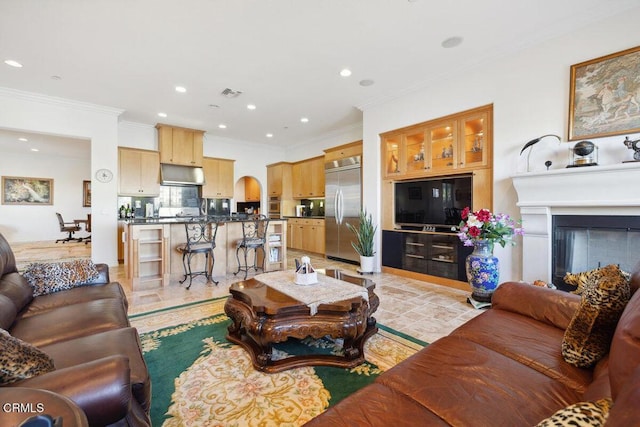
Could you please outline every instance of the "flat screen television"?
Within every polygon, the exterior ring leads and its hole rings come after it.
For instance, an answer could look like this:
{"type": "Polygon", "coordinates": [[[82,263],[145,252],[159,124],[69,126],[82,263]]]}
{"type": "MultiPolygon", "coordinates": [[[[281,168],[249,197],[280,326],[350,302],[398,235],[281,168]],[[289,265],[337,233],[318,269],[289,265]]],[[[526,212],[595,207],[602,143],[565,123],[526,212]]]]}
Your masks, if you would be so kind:
{"type": "Polygon", "coordinates": [[[461,213],[464,208],[472,206],[472,175],[463,175],[459,176],[395,182],[395,223],[400,226],[428,226],[433,227],[457,225],[461,222],[461,213]]]}

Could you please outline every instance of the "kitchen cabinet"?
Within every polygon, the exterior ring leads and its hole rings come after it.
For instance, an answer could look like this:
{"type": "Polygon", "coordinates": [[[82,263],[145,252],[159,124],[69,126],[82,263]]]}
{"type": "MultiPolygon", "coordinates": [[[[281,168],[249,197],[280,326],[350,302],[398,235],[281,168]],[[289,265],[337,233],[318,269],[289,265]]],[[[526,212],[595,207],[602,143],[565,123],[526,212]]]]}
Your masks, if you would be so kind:
{"type": "Polygon", "coordinates": [[[160,192],[160,185],[159,178],[160,170],[159,153],[154,151],[118,147],[119,161],[119,195],[124,196],[158,196],[160,192]]]}
{"type": "Polygon", "coordinates": [[[324,160],[325,163],[330,161],[342,159],[357,156],[362,156],[362,142],[361,140],[324,150],[325,153],[324,160]]]}
{"type": "Polygon", "coordinates": [[[492,133],[492,106],[479,108],[382,134],[383,178],[388,179],[401,179],[466,172],[491,167],[492,133]]]}
{"type": "Polygon", "coordinates": [[[283,162],[272,164],[267,166],[267,191],[269,197],[279,197],[283,199],[289,198],[291,197],[292,175],[292,167],[291,163],[283,162]]]}
{"type": "Polygon", "coordinates": [[[203,169],[206,183],[202,187],[202,198],[233,198],[234,194],[234,160],[204,157],[203,162],[203,169]]]}
{"type": "Polygon", "coordinates": [[[325,254],[325,219],[292,218],[288,220],[289,226],[289,246],[294,249],[322,254],[325,254]]]}
{"type": "Polygon", "coordinates": [[[260,191],[260,187],[259,183],[255,178],[251,177],[244,177],[245,199],[246,202],[259,202],[261,194],[260,191]]]}
{"type": "Polygon", "coordinates": [[[325,193],[324,156],[314,158],[305,160],[293,164],[292,169],[292,186],[294,199],[313,198],[324,197],[325,193]]]}
{"type": "Polygon", "coordinates": [[[165,286],[169,284],[170,268],[170,224],[151,224],[149,225],[128,225],[127,254],[126,258],[127,276],[132,282],[133,291],[165,286]]]}
{"type": "Polygon", "coordinates": [[[158,142],[160,154],[160,162],[165,163],[188,166],[203,167],[203,139],[204,131],[178,127],[161,124],[157,124],[156,127],[158,131],[158,142]]]}

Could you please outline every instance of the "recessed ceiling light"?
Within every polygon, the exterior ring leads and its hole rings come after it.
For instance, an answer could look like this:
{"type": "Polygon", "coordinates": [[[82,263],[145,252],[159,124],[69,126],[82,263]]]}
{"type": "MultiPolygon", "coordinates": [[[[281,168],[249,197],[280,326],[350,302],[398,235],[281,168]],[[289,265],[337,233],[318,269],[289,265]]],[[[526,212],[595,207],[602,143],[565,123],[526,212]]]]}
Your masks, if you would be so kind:
{"type": "Polygon", "coordinates": [[[458,36],[454,36],[444,40],[440,45],[444,48],[453,48],[458,46],[462,43],[464,39],[462,37],[458,36]]]}
{"type": "Polygon", "coordinates": [[[266,136],[268,138],[272,138],[274,135],[271,133],[267,133],[266,136]]]}
{"type": "Polygon", "coordinates": [[[39,149],[35,148],[31,148],[30,151],[35,152],[39,152],[39,149]]]}
{"type": "Polygon", "coordinates": [[[340,71],[340,75],[343,77],[347,77],[351,76],[352,73],[351,70],[345,68],[340,71]]]}
{"type": "Polygon", "coordinates": [[[4,61],[5,64],[16,68],[22,68],[23,66],[22,64],[14,60],[11,60],[9,59],[4,61]]]}
{"type": "Polygon", "coordinates": [[[187,91],[185,87],[181,86],[177,86],[176,85],[175,90],[180,93],[185,93],[187,91]]]}
{"type": "Polygon", "coordinates": [[[364,79],[359,82],[360,85],[364,87],[373,85],[375,83],[374,80],[368,79],[364,79]]]}
{"type": "Polygon", "coordinates": [[[310,120],[306,117],[302,117],[300,120],[300,122],[304,123],[308,123],[309,121],[310,120]]]}
{"type": "Polygon", "coordinates": [[[166,118],[167,117],[167,113],[161,112],[159,112],[158,115],[160,117],[166,118]]]}
{"type": "Polygon", "coordinates": [[[248,104],[247,107],[247,109],[251,110],[255,110],[256,109],[256,105],[252,104],[248,104]]]}
{"type": "Polygon", "coordinates": [[[219,123],[218,128],[222,129],[226,129],[227,128],[226,124],[220,124],[219,123]]]}
{"type": "Polygon", "coordinates": [[[21,137],[17,139],[22,142],[27,142],[28,140],[28,139],[24,137],[21,137]]]}

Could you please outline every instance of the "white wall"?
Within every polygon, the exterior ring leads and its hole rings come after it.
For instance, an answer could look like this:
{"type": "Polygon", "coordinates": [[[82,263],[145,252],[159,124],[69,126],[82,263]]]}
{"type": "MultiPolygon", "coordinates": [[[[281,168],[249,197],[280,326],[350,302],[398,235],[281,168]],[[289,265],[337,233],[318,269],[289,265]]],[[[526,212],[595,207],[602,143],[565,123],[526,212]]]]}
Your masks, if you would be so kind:
{"type": "MultiPolygon", "coordinates": [[[[10,89],[0,88],[0,128],[26,131],[87,139],[91,141],[91,177],[98,169],[107,168],[115,172],[117,168],[117,119],[122,111],[114,108],[100,106],[22,92],[10,89]]],[[[103,262],[112,265],[117,265],[117,249],[116,245],[117,223],[114,207],[117,202],[117,179],[113,180],[109,183],[99,183],[92,178],[92,241],[100,244],[92,244],[92,258],[97,262],[103,262]]],[[[0,223],[4,227],[15,227],[15,223],[23,219],[1,216],[0,223]]],[[[59,184],[54,190],[56,194],[67,191],[76,191],[59,184]]]]}
{"type": "MultiPolygon", "coordinates": [[[[398,99],[364,109],[364,155],[366,159],[376,158],[377,162],[366,162],[363,171],[364,203],[379,219],[380,215],[380,133],[483,105],[494,103],[494,211],[507,213],[519,217],[516,194],[510,177],[526,170],[525,157],[520,158],[519,151],[527,141],[548,133],[558,134],[567,140],[570,65],[640,45],[639,32],[623,30],[636,27],[640,19],[640,7],[567,35],[554,39],[511,56],[492,60],[473,69],[462,70],[457,74],[398,99]]],[[[532,170],[545,170],[544,161],[551,158],[554,168],[566,168],[568,148],[574,143],[559,144],[552,138],[548,138],[536,146],[531,158],[532,170]]],[[[521,246],[496,249],[496,254],[501,258],[501,281],[521,279],[521,246]]],[[[629,159],[630,155],[622,143],[624,136],[593,140],[599,146],[600,164],[610,164],[629,159]]],[[[629,191],[635,191],[631,183],[619,183],[629,186],[629,191]]]]}
{"type": "MultiPolygon", "coordinates": [[[[56,212],[60,212],[66,222],[71,222],[75,219],[85,219],[92,209],[83,206],[83,180],[91,180],[91,171],[90,164],[85,158],[59,157],[28,155],[13,153],[3,153],[0,159],[0,172],[2,176],[23,176],[53,179],[53,204],[44,206],[34,205],[0,205],[0,231],[9,242],[25,242],[55,240],[68,235],[60,232],[56,212]]],[[[87,236],[83,231],[76,233],[76,237],[87,236]]]]}

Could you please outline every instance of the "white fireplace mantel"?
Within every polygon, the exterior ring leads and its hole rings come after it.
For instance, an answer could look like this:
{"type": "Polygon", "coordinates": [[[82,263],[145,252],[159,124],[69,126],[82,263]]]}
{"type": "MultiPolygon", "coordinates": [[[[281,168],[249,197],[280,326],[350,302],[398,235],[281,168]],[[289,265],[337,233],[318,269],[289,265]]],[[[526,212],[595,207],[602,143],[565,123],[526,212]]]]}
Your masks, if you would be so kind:
{"type": "Polygon", "coordinates": [[[512,177],[514,186],[518,195],[518,202],[525,231],[523,239],[523,281],[542,280],[551,281],[552,251],[552,216],[557,215],[640,215],[640,161],[615,165],[568,168],[522,174],[512,177]]]}

